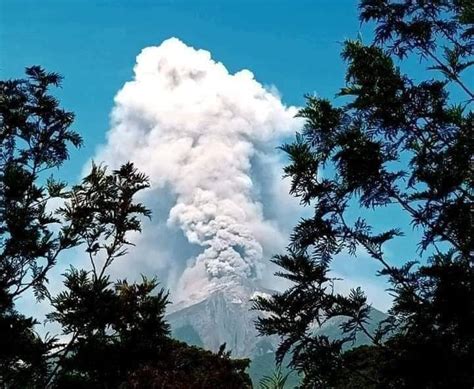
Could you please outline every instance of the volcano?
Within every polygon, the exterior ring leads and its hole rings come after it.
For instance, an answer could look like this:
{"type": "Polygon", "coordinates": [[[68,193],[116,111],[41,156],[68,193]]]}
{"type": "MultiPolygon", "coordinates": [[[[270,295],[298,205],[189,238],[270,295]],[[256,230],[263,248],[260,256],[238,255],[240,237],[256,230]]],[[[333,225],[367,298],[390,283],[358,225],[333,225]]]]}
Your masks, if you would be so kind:
{"type": "MultiPolygon", "coordinates": [[[[275,368],[274,357],[279,341],[277,336],[259,336],[255,326],[256,318],[264,313],[252,309],[252,299],[258,296],[269,296],[276,292],[260,285],[258,281],[238,277],[234,276],[217,280],[212,283],[205,293],[196,293],[196,298],[180,302],[172,305],[166,318],[171,327],[173,337],[187,343],[213,351],[217,351],[222,344],[226,343],[226,349],[231,351],[232,356],[238,358],[250,358],[252,362],[249,372],[254,383],[258,383],[259,379],[266,375],[271,375],[275,368]]],[[[340,324],[344,321],[344,317],[338,317],[330,320],[321,327],[314,330],[316,334],[326,335],[333,339],[341,336],[340,324]]],[[[367,328],[369,332],[375,332],[379,322],[386,318],[386,314],[382,312],[372,308],[367,328]]],[[[371,342],[365,334],[359,333],[353,347],[371,342]]]]}
{"type": "Polygon", "coordinates": [[[208,295],[196,301],[189,301],[185,303],[178,303],[166,317],[172,329],[174,337],[194,345],[206,348],[216,352],[222,344],[226,342],[226,349],[231,351],[234,357],[253,357],[262,353],[275,351],[278,344],[278,337],[259,337],[254,324],[261,312],[252,310],[252,299],[259,295],[271,295],[275,291],[264,288],[254,281],[247,279],[233,277],[218,280],[210,290],[208,295]]]}

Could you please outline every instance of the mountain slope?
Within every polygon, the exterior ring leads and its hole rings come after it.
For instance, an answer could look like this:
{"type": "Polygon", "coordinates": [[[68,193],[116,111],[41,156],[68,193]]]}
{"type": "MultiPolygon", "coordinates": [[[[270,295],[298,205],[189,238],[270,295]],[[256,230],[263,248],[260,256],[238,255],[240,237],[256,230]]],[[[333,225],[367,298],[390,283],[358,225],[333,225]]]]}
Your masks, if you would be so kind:
{"type": "MultiPolygon", "coordinates": [[[[274,358],[279,340],[277,336],[267,337],[260,337],[254,325],[256,318],[262,313],[251,310],[252,304],[251,299],[258,294],[271,295],[273,291],[261,287],[256,283],[249,280],[233,278],[215,285],[209,295],[196,301],[181,302],[175,306],[175,310],[166,315],[174,337],[185,342],[211,350],[217,351],[222,344],[226,343],[227,349],[232,351],[233,357],[245,357],[253,360],[250,370],[251,379],[256,383],[265,375],[271,375],[275,368],[274,358]]],[[[330,338],[339,338],[341,334],[340,325],[343,321],[343,317],[338,317],[330,320],[321,327],[315,329],[315,334],[326,335],[330,338]]],[[[376,309],[371,310],[371,319],[367,326],[369,332],[374,332],[379,322],[387,316],[376,309]]],[[[353,346],[370,343],[368,338],[365,334],[359,333],[353,346]]],[[[297,377],[293,376],[290,381],[293,385],[297,382],[297,377]]]]}
{"type": "Polygon", "coordinates": [[[171,326],[173,334],[176,338],[197,345],[201,345],[210,350],[217,351],[222,343],[226,343],[227,349],[232,351],[232,355],[236,357],[248,357],[274,350],[278,342],[278,337],[270,337],[265,339],[259,338],[254,323],[260,312],[251,310],[252,304],[251,299],[257,294],[269,294],[273,292],[262,288],[247,280],[240,280],[230,279],[228,283],[224,283],[203,300],[193,303],[189,303],[168,315],[167,319],[171,326]]]}

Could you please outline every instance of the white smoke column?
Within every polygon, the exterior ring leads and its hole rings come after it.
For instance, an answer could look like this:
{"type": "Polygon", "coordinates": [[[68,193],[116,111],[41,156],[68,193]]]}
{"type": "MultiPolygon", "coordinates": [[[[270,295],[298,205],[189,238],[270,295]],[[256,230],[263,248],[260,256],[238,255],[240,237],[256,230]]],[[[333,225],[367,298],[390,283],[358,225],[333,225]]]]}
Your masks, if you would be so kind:
{"type": "Polygon", "coordinates": [[[112,127],[107,136],[107,143],[96,158],[113,166],[128,160],[132,161],[151,178],[152,188],[158,196],[159,188],[168,188],[176,197],[176,202],[169,212],[168,225],[181,228],[189,242],[203,247],[202,253],[196,257],[182,278],[187,289],[193,281],[203,288],[203,283],[218,279],[232,277],[259,278],[262,266],[262,241],[278,233],[270,221],[265,220],[252,177],[252,159],[273,153],[282,136],[292,134],[298,129],[300,121],[294,118],[297,111],[295,107],[285,107],[275,93],[263,87],[247,69],[231,75],[222,64],[214,61],[208,51],[193,49],[174,37],[163,42],[159,47],[147,47],[138,55],[133,80],[125,84],[115,97],[115,106],[112,113],[112,127]]]}

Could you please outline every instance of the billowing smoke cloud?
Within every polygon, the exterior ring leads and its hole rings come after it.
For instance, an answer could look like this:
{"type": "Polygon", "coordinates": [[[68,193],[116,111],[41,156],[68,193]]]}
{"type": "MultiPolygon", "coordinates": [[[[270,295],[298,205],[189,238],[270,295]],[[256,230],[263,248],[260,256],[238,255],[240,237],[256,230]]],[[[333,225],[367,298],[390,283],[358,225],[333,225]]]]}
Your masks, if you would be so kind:
{"type": "Polygon", "coordinates": [[[107,137],[107,143],[95,158],[113,166],[128,160],[132,161],[151,178],[152,188],[146,196],[159,204],[161,195],[169,207],[160,215],[155,213],[155,219],[166,215],[166,226],[162,223],[150,232],[158,234],[151,239],[150,233],[143,238],[157,251],[151,260],[158,261],[157,268],[173,267],[173,255],[180,257],[179,247],[174,247],[163,260],[159,241],[181,230],[194,253],[175,277],[180,279],[180,290],[200,288],[219,279],[232,277],[261,278],[265,247],[285,238],[277,221],[265,209],[262,200],[265,192],[276,188],[267,188],[276,180],[281,181],[281,170],[276,173],[272,165],[276,147],[284,136],[291,135],[300,127],[301,122],[295,118],[297,108],[284,106],[276,93],[258,82],[250,71],[243,70],[231,75],[222,63],[214,61],[208,51],[194,49],[173,38],[163,42],[159,47],[147,47],[138,55],[133,80],[126,83],[116,96],[112,117],[112,125],[107,137]]]}

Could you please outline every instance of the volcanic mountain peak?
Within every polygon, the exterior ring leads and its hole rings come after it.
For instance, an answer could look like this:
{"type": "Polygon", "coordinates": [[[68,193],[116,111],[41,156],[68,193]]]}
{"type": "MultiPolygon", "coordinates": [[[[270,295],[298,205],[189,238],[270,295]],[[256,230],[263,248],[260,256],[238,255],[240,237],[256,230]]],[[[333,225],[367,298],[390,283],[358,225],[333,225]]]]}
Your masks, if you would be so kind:
{"type": "MultiPolygon", "coordinates": [[[[260,313],[252,309],[252,299],[259,295],[266,294],[270,295],[273,291],[261,287],[257,282],[241,278],[233,277],[225,280],[219,279],[212,283],[207,290],[195,294],[194,300],[190,299],[176,304],[175,309],[170,310],[167,319],[177,337],[192,343],[215,351],[219,349],[221,344],[226,343],[227,349],[232,350],[232,355],[236,357],[246,357],[260,353],[261,345],[263,338],[259,338],[254,323],[260,313]]],[[[278,341],[276,337],[267,339],[265,348],[270,348],[269,352],[274,350],[278,341]]]]}
{"type": "MultiPolygon", "coordinates": [[[[252,310],[252,299],[259,295],[270,295],[275,292],[261,286],[258,281],[233,276],[211,280],[193,293],[186,293],[188,298],[175,304],[169,312],[167,319],[171,326],[174,337],[187,343],[205,348],[216,352],[222,344],[226,342],[227,350],[231,350],[233,357],[243,357],[253,359],[249,372],[255,385],[264,375],[271,375],[275,368],[274,357],[279,341],[278,336],[264,337],[259,336],[255,326],[255,320],[263,312],[252,310]]],[[[321,327],[314,327],[314,335],[324,335],[334,339],[342,337],[340,325],[345,321],[344,317],[335,317],[321,327]]],[[[367,330],[373,333],[381,320],[385,319],[387,315],[373,308],[370,313],[371,318],[367,326],[367,330]]],[[[370,343],[370,339],[365,334],[359,333],[353,346],[370,343]]],[[[291,379],[295,386],[298,382],[298,378],[293,374],[291,379]]]]}
{"type": "Polygon", "coordinates": [[[211,279],[202,284],[197,284],[192,291],[187,290],[183,297],[177,299],[169,308],[168,313],[170,315],[175,312],[179,311],[208,299],[215,295],[220,294],[224,297],[226,301],[230,303],[251,305],[250,301],[258,294],[271,295],[275,291],[264,288],[259,281],[246,278],[235,275],[211,279]]]}

